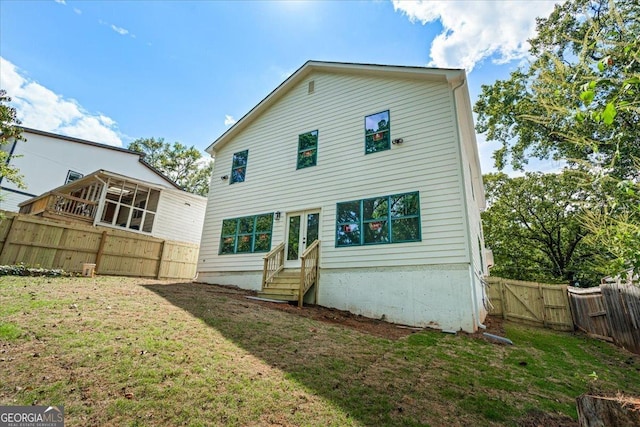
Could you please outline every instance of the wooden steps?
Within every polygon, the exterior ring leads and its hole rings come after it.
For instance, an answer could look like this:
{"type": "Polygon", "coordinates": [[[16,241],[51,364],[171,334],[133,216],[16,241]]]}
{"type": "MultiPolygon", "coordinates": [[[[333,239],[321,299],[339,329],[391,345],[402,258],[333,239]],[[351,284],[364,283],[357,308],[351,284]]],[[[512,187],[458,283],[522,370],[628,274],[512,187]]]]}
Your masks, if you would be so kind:
{"type": "Polygon", "coordinates": [[[298,301],[300,282],[300,270],[289,269],[291,270],[282,270],[271,282],[260,291],[258,293],[258,297],[286,301],[298,301]]]}

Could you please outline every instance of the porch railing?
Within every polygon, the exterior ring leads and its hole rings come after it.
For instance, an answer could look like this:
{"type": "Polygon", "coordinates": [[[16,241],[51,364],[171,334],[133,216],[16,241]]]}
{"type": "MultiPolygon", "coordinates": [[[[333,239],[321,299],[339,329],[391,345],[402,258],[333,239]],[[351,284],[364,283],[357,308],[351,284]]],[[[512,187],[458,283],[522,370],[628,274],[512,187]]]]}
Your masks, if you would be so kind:
{"type": "Polygon", "coordinates": [[[93,222],[97,209],[98,202],[76,197],[66,194],[55,192],[47,196],[36,200],[32,203],[21,208],[21,213],[28,213],[34,215],[42,214],[59,215],[89,222],[93,222]]]}
{"type": "Polygon", "coordinates": [[[317,278],[318,274],[320,241],[316,239],[312,244],[308,246],[301,256],[301,262],[300,285],[298,299],[298,306],[302,308],[303,304],[304,295],[313,284],[316,283],[316,297],[317,295],[317,278]]]}
{"type": "Polygon", "coordinates": [[[285,246],[284,241],[274,248],[268,253],[264,257],[264,264],[263,271],[262,288],[264,289],[265,286],[272,281],[272,280],[278,273],[284,269],[284,262],[285,254],[284,250],[285,246]]]}

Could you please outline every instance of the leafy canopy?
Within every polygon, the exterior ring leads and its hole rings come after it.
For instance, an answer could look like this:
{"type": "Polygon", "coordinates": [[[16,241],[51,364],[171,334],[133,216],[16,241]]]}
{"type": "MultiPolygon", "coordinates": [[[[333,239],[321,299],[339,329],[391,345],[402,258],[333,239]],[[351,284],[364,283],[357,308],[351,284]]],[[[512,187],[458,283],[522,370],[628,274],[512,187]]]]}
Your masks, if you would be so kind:
{"type": "Polygon", "coordinates": [[[523,170],[530,157],[564,160],[570,168],[582,171],[584,180],[575,184],[603,196],[598,204],[589,205],[581,219],[599,244],[608,250],[613,260],[606,264],[611,274],[629,266],[640,272],[640,30],[640,6],[636,0],[571,0],[557,7],[548,18],[538,19],[537,26],[538,36],[530,41],[532,62],[512,73],[509,79],[496,81],[493,85],[483,87],[474,109],[478,113],[477,132],[486,132],[487,139],[501,142],[503,146],[494,153],[495,164],[500,170],[507,165],[523,170]]]}
{"type": "Polygon", "coordinates": [[[486,246],[493,248],[495,265],[492,269],[492,275],[520,280],[551,282],[578,282],[582,286],[596,285],[603,273],[593,265],[593,261],[605,256],[589,238],[590,232],[580,219],[584,205],[590,203],[593,195],[579,187],[577,176],[569,171],[559,174],[528,173],[523,177],[510,178],[504,173],[488,174],[483,176],[489,207],[482,215],[486,246]]]}
{"type": "Polygon", "coordinates": [[[213,162],[204,158],[194,146],[188,147],[178,142],[171,144],[165,142],[163,138],[157,139],[153,138],[140,138],[130,143],[128,148],[145,154],[144,160],[152,166],[174,181],[186,191],[204,196],[208,194],[210,180],[213,168],[213,162]]]}
{"type": "Polygon", "coordinates": [[[513,72],[508,80],[499,80],[491,85],[484,85],[474,109],[478,113],[477,132],[487,133],[487,139],[502,142],[502,147],[493,154],[497,166],[500,170],[509,164],[514,168],[522,170],[530,157],[566,160],[570,165],[609,168],[609,174],[618,178],[637,178],[639,171],[633,159],[640,156],[640,74],[639,50],[640,20],[640,8],[636,0],[607,1],[573,0],[557,6],[550,16],[537,21],[538,36],[530,41],[533,60],[530,65],[513,72]]]}
{"type": "Polygon", "coordinates": [[[20,122],[17,118],[16,110],[9,105],[11,99],[5,90],[0,89],[0,181],[6,180],[15,184],[20,188],[24,188],[24,183],[18,169],[9,164],[10,157],[10,150],[5,146],[16,140],[25,140],[22,136],[22,130],[19,126],[20,122]]]}

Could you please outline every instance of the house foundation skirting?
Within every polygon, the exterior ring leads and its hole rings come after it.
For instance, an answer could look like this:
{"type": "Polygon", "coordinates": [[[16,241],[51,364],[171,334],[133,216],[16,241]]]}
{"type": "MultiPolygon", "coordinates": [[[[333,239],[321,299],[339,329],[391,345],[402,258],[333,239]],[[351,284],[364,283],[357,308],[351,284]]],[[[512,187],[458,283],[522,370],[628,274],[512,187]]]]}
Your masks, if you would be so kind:
{"type": "Polygon", "coordinates": [[[367,317],[383,319],[390,322],[419,327],[429,327],[437,329],[472,332],[476,330],[469,264],[444,265],[384,268],[322,269],[320,284],[318,291],[318,304],[344,310],[367,317]]]}
{"type": "MultiPolygon", "coordinates": [[[[319,274],[318,305],[335,308],[372,318],[383,319],[390,322],[419,327],[428,327],[437,329],[474,332],[477,328],[472,287],[473,283],[469,264],[451,264],[446,265],[336,269],[321,268],[319,274]]],[[[206,283],[237,286],[243,289],[259,291],[261,287],[262,271],[234,272],[199,272],[197,281],[206,283]]]]}
{"type": "Polygon", "coordinates": [[[226,271],[214,272],[200,271],[197,276],[196,281],[211,284],[236,286],[240,288],[249,290],[260,291],[261,289],[262,277],[263,273],[261,269],[260,271],[250,271],[242,272],[226,271]]]}

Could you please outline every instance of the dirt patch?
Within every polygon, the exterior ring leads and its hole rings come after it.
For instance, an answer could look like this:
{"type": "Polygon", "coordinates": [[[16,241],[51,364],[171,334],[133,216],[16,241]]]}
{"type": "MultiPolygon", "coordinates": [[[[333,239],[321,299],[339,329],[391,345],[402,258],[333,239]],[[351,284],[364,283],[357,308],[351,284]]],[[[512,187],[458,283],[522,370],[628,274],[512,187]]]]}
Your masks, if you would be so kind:
{"type": "Polygon", "coordinates": [[[524,417],[519,420],[517,424],[520,427],[579,427],[579,423],[566,415],[545,413],[540,411],[532,411],[524,417]]]}
{"type": "MultiPolygon", "coordinates": [[[[391,323],[378,319],[369,318],[346,311],[314,305],[305,305],[302,309],[293,303],[277,303],[246,298],[249,296],[256,296],[255,292],[234,287],[199,283],[193,285],[212,287],[216,293],[221,293],[233,298],[267,307],[271,309],[287,312],[302,317],[309,318],[314,320],[346,327],[371,335],[393,340],[399,339],[424,329],[391,323]]],[[[488,316],[484,323],[487,328],[472,334],[461,333],[480,339],[488,339],[482,334],[486,332],[505,337],[505,332],[500,318],[488,316]]]]}

